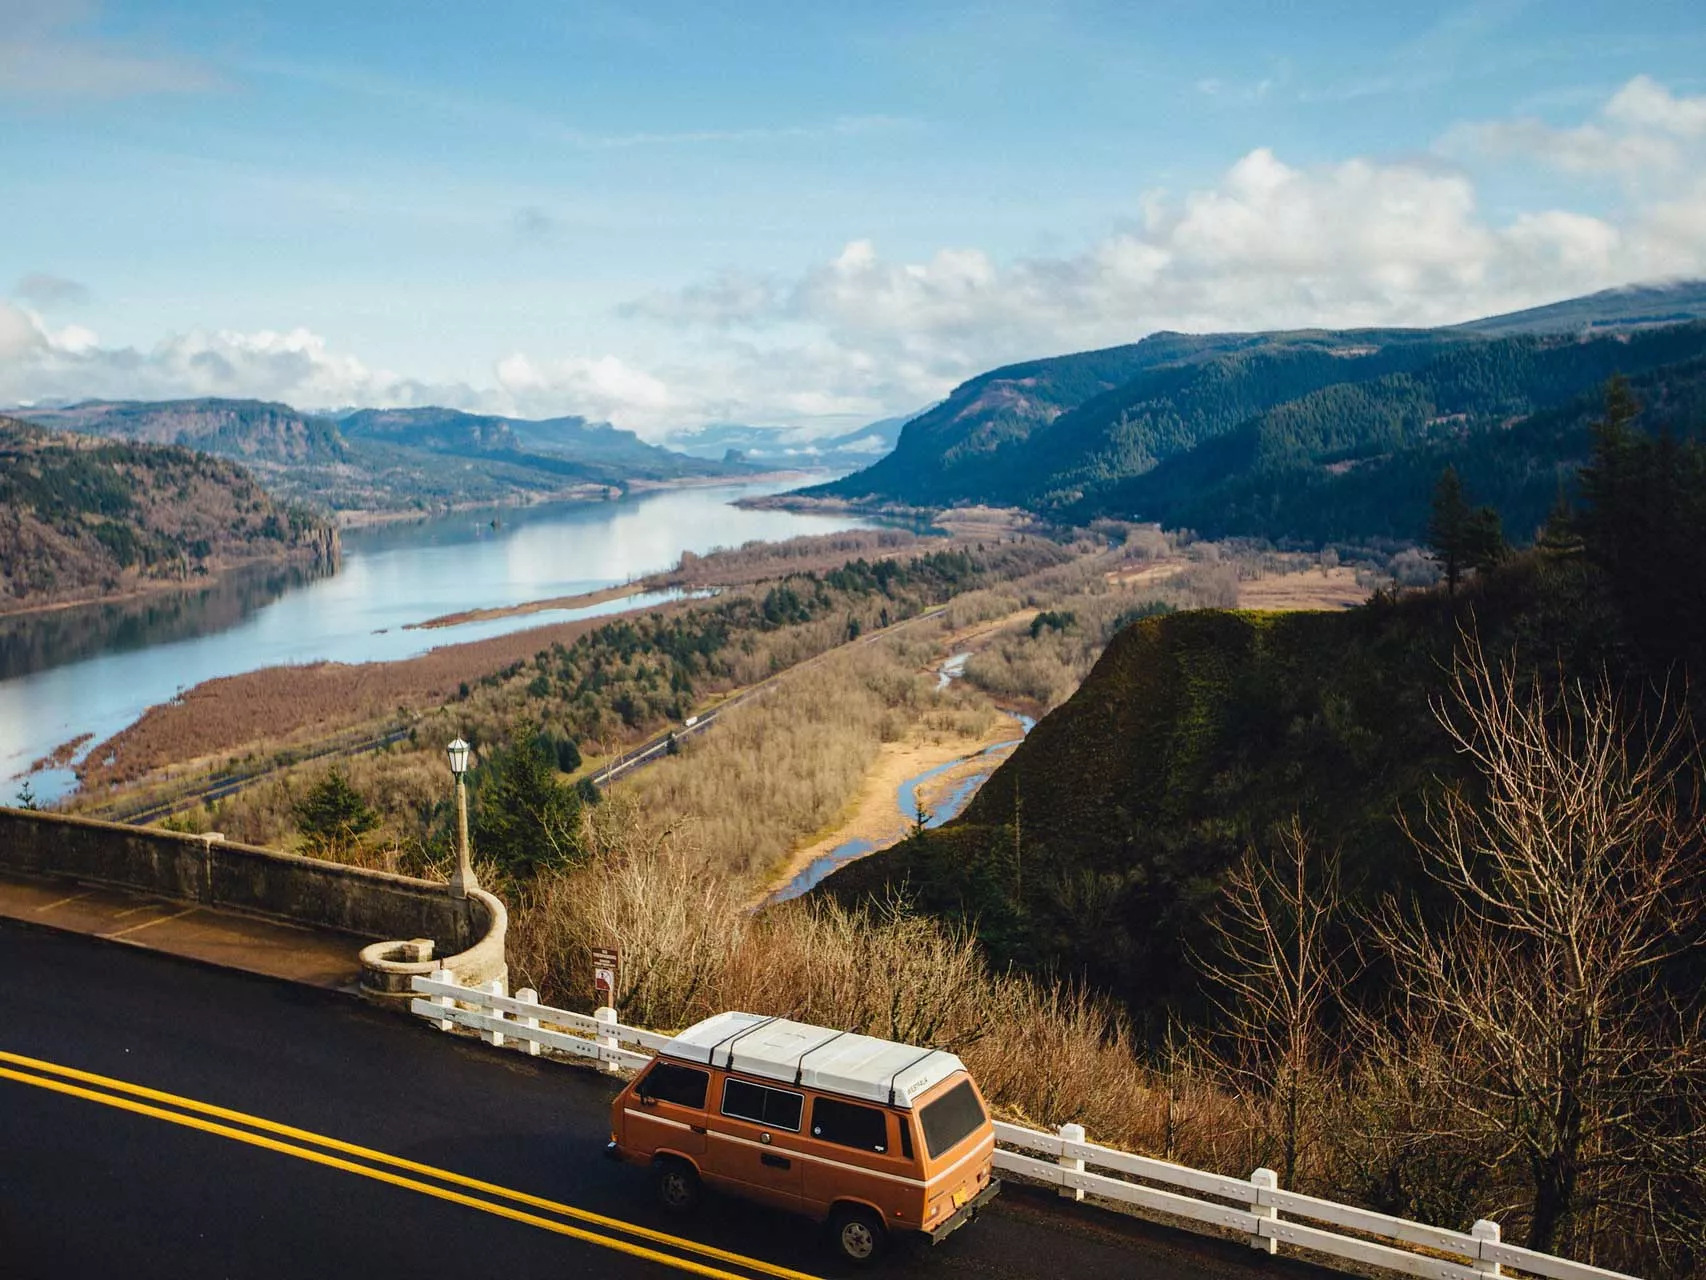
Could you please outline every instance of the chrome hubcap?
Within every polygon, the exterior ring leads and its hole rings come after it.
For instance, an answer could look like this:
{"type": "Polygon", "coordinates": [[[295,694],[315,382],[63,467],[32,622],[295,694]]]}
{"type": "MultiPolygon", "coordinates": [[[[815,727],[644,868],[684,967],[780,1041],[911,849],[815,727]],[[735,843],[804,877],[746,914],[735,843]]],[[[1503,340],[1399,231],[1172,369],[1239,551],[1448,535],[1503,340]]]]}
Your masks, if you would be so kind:
{"type": "Polygon", "coordinates": [[[872,1232],[863,1222],[850,1222],[842,1227],[841,1238],[844,1251],[851,1257],[859,1259],[868,1258],[872,1253],[874,1246],[874,1238],[872,1232]]]}

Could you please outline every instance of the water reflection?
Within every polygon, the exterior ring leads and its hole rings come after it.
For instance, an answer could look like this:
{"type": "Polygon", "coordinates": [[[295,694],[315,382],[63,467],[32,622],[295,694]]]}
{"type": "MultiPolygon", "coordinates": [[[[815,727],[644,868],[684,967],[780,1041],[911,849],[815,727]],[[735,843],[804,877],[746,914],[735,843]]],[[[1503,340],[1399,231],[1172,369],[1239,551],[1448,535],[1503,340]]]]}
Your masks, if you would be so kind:
{"type": "MultiPolygon", "coordinates": [[[[447,614],[593,591],[670,567],[682,552],[876,524],[867,518],[734,508],[731,499],[788,487],[773,483],[657,492],[614,501],[462,513],[440,519],[345,532],[343,568],[334,575],[293,579],[288,569],[180,594],[13,620],[0,687],[0,786],[9,794],[30,763],[85,732],[98,743],[136,719],[144,710],[203,680],[285,663],[389,661],[414,656],[431,648],[663,601],[669,593],[543,613],[483,619],[440,630],[405,630],[406,625],[447,614]]],[[[63,795],[69,780],[46,771],[36,777],[36,794],[45,801],[63,795]]]]}
{"type": "Polygon", "coordinates": [[[130,651],[227,628],[291,590],[331,575],[331,568],[303,563],[242,566],[193,587],[160,590],[131,600],[80,605],[50,611],[0,617],[0,681],[83,660],[99,653],[130,651]]]}

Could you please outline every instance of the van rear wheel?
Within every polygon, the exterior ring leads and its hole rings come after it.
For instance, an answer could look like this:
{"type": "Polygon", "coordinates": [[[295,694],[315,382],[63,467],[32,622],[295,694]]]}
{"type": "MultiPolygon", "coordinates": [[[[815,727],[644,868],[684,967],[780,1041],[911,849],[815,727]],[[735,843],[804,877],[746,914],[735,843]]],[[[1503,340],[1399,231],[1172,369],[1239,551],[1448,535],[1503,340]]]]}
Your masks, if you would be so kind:
{"type": "Polygon", "coordinates": [[[702,1184],[697,1172],[687,1162],[676,1159],[664,1159],[657,1162],[655,1169],[655,1188],[658,1200],[662,1208],[673,1214],[687,1214],[697,1208],[702,1198],[702,1184]]]}
{"type": "Polygon", "coordinates": [[[886,1243],[887,1232],[881,1219],[869,1209],[859,1205],[846,1205],[837,1209],[831,1220],[831,1228],[835,1244],[841,1255],[856,1264],[866,1264],[872,1262],[882,1253],[886,1243]]]}

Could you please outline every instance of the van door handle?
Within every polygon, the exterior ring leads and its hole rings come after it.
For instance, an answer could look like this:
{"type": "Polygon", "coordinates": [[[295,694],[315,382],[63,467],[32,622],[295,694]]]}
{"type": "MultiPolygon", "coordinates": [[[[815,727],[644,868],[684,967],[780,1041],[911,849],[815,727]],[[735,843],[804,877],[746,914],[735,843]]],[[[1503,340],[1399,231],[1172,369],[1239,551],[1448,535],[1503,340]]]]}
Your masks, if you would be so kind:
{"type": "Polygon", "coordinates": [[[791,1167],[791,1160],[771,1153],[762,1153],[761,1158],[761,1163],[767,1166],[782,1169],[787,1169],[791,1167]]]}
{"type": "Polygon", "coordinates": [[[706,1127],[695,1125],[689,1125],[691,1132],[702,1135],[706,1133],[707,1131],[706,1127]]]}

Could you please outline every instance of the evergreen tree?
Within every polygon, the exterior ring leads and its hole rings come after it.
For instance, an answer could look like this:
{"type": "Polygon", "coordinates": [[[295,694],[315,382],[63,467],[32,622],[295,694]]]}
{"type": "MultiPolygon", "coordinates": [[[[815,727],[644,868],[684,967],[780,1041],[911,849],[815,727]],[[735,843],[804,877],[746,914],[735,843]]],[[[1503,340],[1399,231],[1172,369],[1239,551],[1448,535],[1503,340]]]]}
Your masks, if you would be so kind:
{"type": "Polygon", "coordinates": [[[910,837],[914,841],[921,839],[928,828],[933,816],[925,806],[920,792],[915,789],[915,812],[910,837]]]}
{"type": "Polygon", "coordinates": [[[1642,553],[1647,547],[1641,477],[1641,448],[1632,424],[1640,411],[1626,380],[1620,374],[1607,383],[1604,416],[1592,424],[1593,452],[1591,460],[1580,472],[1580,488],[1584,509],[1580,523],[1583,538],[1592,555],[1615,579],[1625,578],[1630,556],[1642,553]]]}
{"type": "Polygon", "coordinates": [[[1581,553],[1583,545],[1579,530],[1579,515],[1571,503],[1562,485],[1560,484],[1553,506],[1536,539],[1536,546],[1543,552],[1557,556],[1567,556],[1581,553]]]}
{"type": "Polygon", "coordinates": [[[508,744],[491,753],[470,776],[475,785],[471,799],[470,834],[475,853],[512,876],[530,876],[540,868],[570,862],[580,853],[579,825],[583,801],[579,792],[560,778],[554,744],[534,726],[523,723],[513,726],[508,744]]]}
{"type": "Polygon", "coordinates": [[[380,820],[360,792],[355,789],[342,769],[334,766],[292,807],[297,827],[308,848],[318,854],[336,856],[348,853],[359,841],[360,837],[377,826],[380,820]]]}
{"type": "Polygon", "coordinates": [[[1507,556],[1509,547],[1502,530],[1502,524],[1497,510],[1490,505],[1485,505],[1471,511],[1464,530],[1464,564],[1479,572],[1493,567],[1507,556]]]}
{"type": "Polygon", "coordinates": [[[1449,592],[1454,594],[1466,565],[1466,554],[1472,513],[1463,495],[1461,482],[1454,467],[1447,466],[1436,484],[1427,535],[1429,547],[1445,573],[1449,592]]]}
{"type": "Polygon", "coordinates": [[[574,740],[565,736],[555,740],[555,752],[558,770],[564,773],[572,773],[582,765],[582,757],[577,744],[574,740]]]}
{"type": "Polygon", "coordinates": [[[1594,425],[1594,453],[1580,480],[1584,506],[1579,525],[1586,556],[1603,570],[1635,640],[1661,683],[1679,662],[1683,672],[1696,678],[1706,667],[1706,448],[1694,441],[1682,442],[1667,432],[1654,439],[1633,425],[1640,408],[1621,379],[1613,379],[1607,388],[1604,417],[1594,425]]]}
{"type": "Polygon", "coordinates": [[[1489,569],[1504,558],[1508,549],[1497,510],[1489,505],[1472,509],[1465,496],[1456,468],[1447,466],[1436,485],[1427,542],[1444,571],[1449,590],[1453,595],[1465,571],[1489,569]]]}

